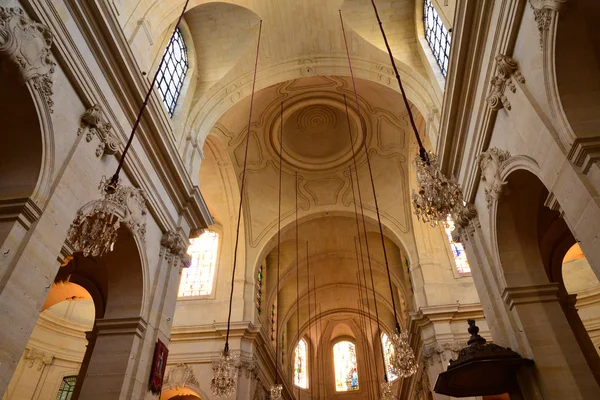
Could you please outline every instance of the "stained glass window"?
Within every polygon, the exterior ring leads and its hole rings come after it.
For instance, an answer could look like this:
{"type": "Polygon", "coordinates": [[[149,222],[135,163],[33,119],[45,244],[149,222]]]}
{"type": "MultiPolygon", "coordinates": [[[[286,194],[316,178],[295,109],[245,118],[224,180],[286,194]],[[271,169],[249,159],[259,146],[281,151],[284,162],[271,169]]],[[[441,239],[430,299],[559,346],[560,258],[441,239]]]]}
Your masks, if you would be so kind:
{"type": "Polygon", "coordinates": [[[444,77],[446,76],[448,67],[451,43],[451,35],[444,25],[439,15],[430,0],[424,0],[424,23],[425,37],[434,55],[444,77]]]}
{"type": "Polygon", "coordinates": [[[159,71],[157,79],[158,89],[162,96],[164,104],[166,107],[170,116],[172,117],[183,85],[184,79],[187,73],[189,67],[187,55],[187,49],[180,30],[176,29],[165,51],[166,55],[163,61],[159,67],[159,71]]]}
{"type": "Polygon", "coordinates": [[[199,238],[192,239],[188,252],[192,259],[191,267],[183,269],[180,283],[179,292],[179,297],[210,295],[212,291],[213,282],[217,259],[218,243],[218,233],[206,230],[199,238]]]}
{"type": "Polygon", "coordinates": [[[334,364],[336,387],[336,392],[354,391],[358,390],[359,386],[357,368],[356,348],[353,343],[346,341],[341,341],[334,345],[333,349],[334,355],[334,364]]]}
{"type": "Polygon", "coordinates": [[[393,344],[391,340],[387,334],[383,333],[381,338],[382,342],[382,347],[383,351],[387,377],[388,377],[388,381],[393,381],[399,377],[394,373],[392,365],[392,360],[395,354],[393,344]]]}
{"type": "Polygon", "coordinates": [[[455,223],[449,214],[445,225],[445,229],[450,245],[451,249],[454,259],[457,270],[459,274],[463,274],[470,273],[471,271],[464,249],[463,245],[454,241],[452,237],[452,233],[455,228],[455,223]]]}
{"type": "Polygon", "coordinates": [[[307,349],[307,342],[302,338],[298,343],[295,350],[294,375],[294,384],[299,387],[304,389],[308,389],[307,356],[308,356],[307,349]]]}
{"type": "Polygon", "coordinates": [[[65,376],[62,381],[57,394],[56,400],[70,400],[72,396],[75,387],[76,381],[77,376],[65,376]]]}

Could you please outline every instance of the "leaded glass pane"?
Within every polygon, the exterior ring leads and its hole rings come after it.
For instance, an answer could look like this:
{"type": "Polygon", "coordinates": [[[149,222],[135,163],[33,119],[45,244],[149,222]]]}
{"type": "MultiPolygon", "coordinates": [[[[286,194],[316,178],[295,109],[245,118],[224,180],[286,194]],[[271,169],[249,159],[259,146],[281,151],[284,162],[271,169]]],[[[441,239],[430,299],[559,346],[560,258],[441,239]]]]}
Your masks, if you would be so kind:
{"type": "Polygon", "coordinates": [[[172,118],[178,99],[189,66],[187,56],[187,50],[180,30],[178,28],[174,33],[169,43],[165,52],[165,58],[159,67],[159,71],[157,79],[158,85],[158,89],[162,96],[165,105],[172,118]]]}
{"type": "Polygon", "coordinates": [[[307,359],[307,342],[303,339],[299,341],[299,342],[295,350],[294,375],[294,384],[299,387],[304,389],[308,389],[307,359]]]}
{"type": "Polygon", "coordinates": [[[359,389],[357,366],[356,349],[353,343],[346,341],[336,343],[333,348],[334,354],[334,364],[336,387],[336,392],[355,391],[359,389]]]}
{"type": "Polygon", "coordinates": [[[56,400],[70,400],[72,396],[75,387],[76,381],[77,376],[67,376],[63,378],[56,397],[56,400]]]}
{"type": "Polygon", "coordinates": [[[199,238],[192,239],[188,252],[192,259],[192,262],[189,268],[183,268],[182,273],[179,290],[179,296],[196,296],[209,295],[212,293],[212,289],[216,264],[218,247],[218,233],[211,231],[205,231],[199,238]]]}
{"type": "Polygon", "coordinates": [[[382,347],[383,351],[387,377],[390,382],[398,378],[398,377],[394,372],[392,364],[392,360],[395,354],[393,343],[387,334],[383,333],[381,338],[382,342],[382,347]]]}
{"type": "Polygon", "coordinates": [[[430,0],[424,0],[424,23],[425,37],[434,55],[444,77],[446,76],[448,67],[451,43],[451,36],[449,32],[445,27],[439,15],[430,0]]]}
{"type": "Polygon", "coordinates": [[[463,244],[455,242],[452,238],[452,233],[455,228],[455,223],[449,214],[447,220],[445,224],[445,231],[448,238],[451,249],[454,259],[457,271],[460,274],[470,273],[471,271],[464,249],[463,244]]]}

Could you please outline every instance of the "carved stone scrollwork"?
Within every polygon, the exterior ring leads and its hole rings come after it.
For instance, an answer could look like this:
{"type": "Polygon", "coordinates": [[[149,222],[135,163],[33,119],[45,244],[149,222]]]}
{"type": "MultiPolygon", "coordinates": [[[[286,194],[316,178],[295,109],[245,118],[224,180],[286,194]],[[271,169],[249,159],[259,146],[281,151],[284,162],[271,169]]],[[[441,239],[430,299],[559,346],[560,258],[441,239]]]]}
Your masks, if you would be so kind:
{"type": "Polygon", "coordinates": [[[145,242],[146,226],[146,216],[148,212],[146,205],[146,192],[142,189],[129,186],[125,186],[114,194],[112,200],[113,201],[125,207],[125,216],[121,222],[131,230],[134,235],[138,235],[145,242]]]}
{"type": "Polygon", "coordinates": [[[102,114],[101,107],[96,104],[84,112],[84,113],[81,119],[81,125],[78,131],[78,134],[86,133],[86,142],[90,142],[95,134],[99,138],[100,142],[96,151],[96,156],[100,157],[105,154],[112,155],[116,153],[119,147],[120,142],[113,132],[110,123],[102,121],[102,114]]]}
{"type": "Polygon", "coordinates": [[[540,35],[540,46],[543,47],[544,37],[557,13],[564,7],[568,0],[528,0],[533,11],[535,20],[537,24],[540,35]]]}
{"type": "Polygon", "coordinates": [[[172,262],[177,267],[181,266],[185,268],[189,267],[191,263],[191,259],[187,252],[189,245],[182,237],[181,235],[173,231],[168,231],[163,234],[161,241],[161,246],[164,248],[167,261],[172,262]]]}
{"type": "Polygon", "coordinates": [[[0,61],[4,69],[15,73],[23,83],[31,81],[34,87],[46,101],[51,113],[54,104],[52,99],[53,91],[52,87],[53,81],[52,77],[55,70],[56,63],[52,59],[51,49],[53,42],[53,35],[47,27],[28,18],[22,9],[9,7],[0,7],[0,61]]]}
{"type": "Polygon", "coordinates": [[[430,366],[433,366],[436,362],[440,362],[446,366],[451,360],[455,360],[457,357],[462,347],[461,343],[453,342],[451,343],[447,343],[437,344],[430,346],[425,347],[423,351],[423,357],[428,361],[430,366]]]}
{"type": "Polygon", "coordinates": [[[495,59],[497,64],[497,70],[496,74],[490,81],[492,88],[486,99],[489,107],[496,111],[505,108],[510,111],[512,106],[506,97],[505,92],[507,88],[514,93],[516,92],[516,86],[513,81],[513,78],[520,83],[525,84],[525,79],[519,70],[517,62],[512,58],[502,54],[498,54],[495,59]]]}
{"type": "Polygon", "coordinates": [[[452,238],[454,242],[461,243],[464,241],[468,240],[468,237],[473,235],[474,231],[474,227],[472,222],[476,220],[477,212],[475,207],[472,203],[467,203],[461,210],[461,211],[454,216],[455,220],[455,228],[452,234],[452,238]]]}
{"type": "Polygon", "coordinates": [[[180,390],[178,389],[190,389],[196,393],[200,393],[200,385],[191,367],[185,364],[178,364],[167,372],[163,386],[163,391],[170,389],[180,390]]]}
{"type": "Polygon", "coordinates": [[[489,208],[493,202],[498,200],[502,191],[503,183],[501,177],[501,172],[504,164],[511,156],[510,152],[494,148],[490,148],[478,157],[478,161],[482,172],[482,176],[481,178],[485,186],[485,194],[488,207],[489,208]]]}
{"type": "Polygon", "coordinates": [[[31,368],[35,365],[37,370],[40,371],[45,365],[49,365],[53,362],[54,357],[50,355],[47,355],[43,352],[39,350],[35,349],[28,349],[25,355],[25,359],[27,363],[26,365],[31,368]]]}

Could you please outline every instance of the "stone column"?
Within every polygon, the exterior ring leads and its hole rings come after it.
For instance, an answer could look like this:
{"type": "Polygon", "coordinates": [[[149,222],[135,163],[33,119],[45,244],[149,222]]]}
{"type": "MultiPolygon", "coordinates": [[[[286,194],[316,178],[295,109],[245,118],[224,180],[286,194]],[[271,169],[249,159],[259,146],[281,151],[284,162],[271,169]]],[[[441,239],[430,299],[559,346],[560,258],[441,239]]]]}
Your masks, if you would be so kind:
{"type": "Polygon", "coordinates": [[[77,378],[75,387],[72,395],[70,400],[78,400],[81,390],[89,365],[94,349],[98,333],[96,326],[95,325],[91,331],[85,332],[86,338],[88,342],[85,354],[81,364],[79,372],[77,378]]]}
{"type": "Polygon", "coordinates": [[[135,378],[132,374],[139,361],[143,337],[147,327],[147,322],[141,317],[136,318],[102,319],[96,321],[97,338],[80,394],[80,398],[90,400],[133,399],[132,394],[135,378]]]}

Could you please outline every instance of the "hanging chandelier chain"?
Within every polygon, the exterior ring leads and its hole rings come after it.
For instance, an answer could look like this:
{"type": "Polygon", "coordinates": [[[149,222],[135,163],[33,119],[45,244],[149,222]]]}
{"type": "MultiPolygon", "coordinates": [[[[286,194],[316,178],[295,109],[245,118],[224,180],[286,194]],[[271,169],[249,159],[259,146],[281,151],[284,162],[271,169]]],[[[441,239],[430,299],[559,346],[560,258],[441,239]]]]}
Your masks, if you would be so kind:
{"type": "Polygon", "coordinates": [[[390,46],[376,5],[375,0],[371,0],[372,5],[379,25],[392,66],[403,98],[404,103],[408,113],[410,122],[419,147],[419,152],[424,162],[428,160],[428,154],[424,147],[418,131],[410,105],[406,95],[404,87],[390,46]]]}
{"type": "MultiPolygon", "coordinates": [[[[339,13],[346,51],[355,98],[359,119],[361,122],[361,129],[363,137],[363,145],[369,173],[377,218],[385,264],[387,273],[391,299],[396,326],[398,333],[400,327],[391,280],[391,276],[386,248],[377,197],[370,158],[367,146],[367,137],[365,129],[362,125],[362,118],[360,104],[351,59],[344,25],[342,16],[341,9],[339,13]]],[[[367,242],[367,252],[369,252],[368,241],[366,234],[366,225],[365,227],[365,239],[367,242]]],[[[362,201],[360,191],[360,186],[358,186],[359,198],[362,206],[362,201]]]]}
{"type": "MultiPolygon", "coordinates": [[[[282,192],[282,175],[283,129],[283,102],[281,102],[281,114],[280,137],[279,176],[278,201],[278,231],[277,235],[278,239],[277,250],[277,265],[276,294],[275,298],[278,299],[279,292],[281,255],[281,214],[282,192]]],[[[275,353],[276,357],[275,368],[275,384],[277,387],[279,375],[278,372],[279,366],[278,362],[279,348],[279,339],[280,335],[279,328],[279,314],[277,315],[276,322],[275,353]]],[[[278,310],[276,310],[277,314],[278,310]]]]}
{"type": "MultiPolygon", "coordinates": [[[[110,191],[114,191],[119,179],[119,174],[124,164],[125,158],[132,143],[135,133],[141,122],[142,117],[148,103],[162,66],[167,56],[167,52],[165,51],[158,66],[137,116],[130,135],[122,154],[115,173],[112,177],[110,181],[106,186],[105,190],[110,191]]],[[[182,11],[173,30],[172,36],[177,31],[189,4],[189,0],[186,0],[182,11]]]]}
{"type": "Polygon", "coordinates": [[[241,222],[242,208],[245,191],[247,165],[249,142],[251,131],[251,124],[253,109],[255,90],[257,72],[262,30],[262,19],[259,24],[259,29],[257,47],[255,61],[249,114],[244,157],[243,168],[241,180],[240,197],[240,201],[238,211],[236,234],[233,257],[233,265],[231,283],[231,288],[229,300],[229,304],[226,339],[225,346],[225,351],[229,351],[229,340],[233,297],[235,281],[235,275],[237,264],[237,257],[239,242],[239,237],[241,222]]]}

